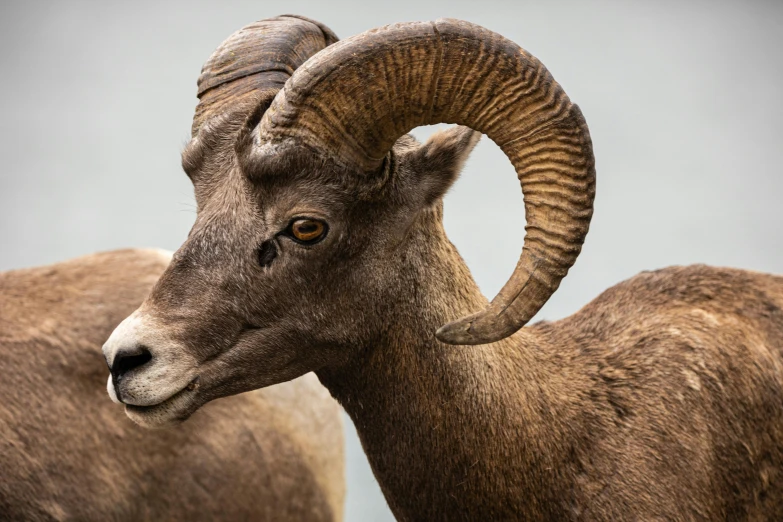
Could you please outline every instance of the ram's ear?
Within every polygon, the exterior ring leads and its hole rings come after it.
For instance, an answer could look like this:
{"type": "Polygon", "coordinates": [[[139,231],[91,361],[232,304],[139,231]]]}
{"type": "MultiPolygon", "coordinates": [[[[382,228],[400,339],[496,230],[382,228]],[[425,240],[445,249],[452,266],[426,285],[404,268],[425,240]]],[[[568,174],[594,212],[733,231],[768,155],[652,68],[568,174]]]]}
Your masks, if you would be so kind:
{"type": "Polygon", "coordinates": [[[409,171],[413,174],[416,191],[422,196],[425,205],[431,205],[442,197],[457,178],[470,154],[481,137],[481,133],[464,126],[456,126],[433,134],[424,144],[408,152],[405,157],[409,171]]]}

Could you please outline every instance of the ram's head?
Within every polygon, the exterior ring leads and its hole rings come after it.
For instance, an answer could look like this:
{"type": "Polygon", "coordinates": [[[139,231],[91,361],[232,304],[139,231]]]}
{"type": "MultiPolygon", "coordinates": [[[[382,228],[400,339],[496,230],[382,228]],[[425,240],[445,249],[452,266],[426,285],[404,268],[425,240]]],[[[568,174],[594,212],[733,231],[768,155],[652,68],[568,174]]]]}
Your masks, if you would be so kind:
{"type": "Polygon", "coordinates": [[[211,399],[292,379],[304,373],[346,365],[365,351],[410,336],[429,336],[451,344],[482,344],[505,338],[525,324],[552,294],[578,254],[592,214],[594,170],[590,139],[582,115],[539,61],[505,38],[473,24],[455,20],[391,25],[339,42],[328,29],[307,20],[288,18],[254,24],[228,39],[204,67],[192,141],[183,153],[183,166],[193,182],[199,211],[193,229],[145,303],[116,330],[103,349],[111,371],[109,394],[126,405],[129,416],[143,425],[156,426],[183,419],[211,399]],[[460,319],[470,312],[450,303],[470,277],[443,231],[441,200],[482,132],[504,150],[516,169],[525,197],[527,232],[520,260],[510,280],[486,309],[460,319]],[[437,134],[423,145],[405,134],[415,127],[441,122],[463,125],[437,134]],[[436,331],[415,331],[415,325],[452,321],[436,331]],[[261,69],[279,74],[275,82],[259,81],[261,69]],[[278,34],[270,30],[270,23],[285,26],[278,34]]]}

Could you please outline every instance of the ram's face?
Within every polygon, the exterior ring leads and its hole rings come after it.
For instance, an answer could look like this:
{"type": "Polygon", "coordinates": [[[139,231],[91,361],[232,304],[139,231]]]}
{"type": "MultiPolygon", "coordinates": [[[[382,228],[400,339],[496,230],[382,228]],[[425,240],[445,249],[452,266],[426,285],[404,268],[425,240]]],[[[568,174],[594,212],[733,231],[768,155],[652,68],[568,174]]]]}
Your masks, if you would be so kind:
{"type": "MultiPolygon", "coordinates": [[[[421,146],[403,135],[413,127],[445,121],[461,123],[489,135],[512,160],[525,192],[528,235],[515,273],[487,309],[449,323],[434,334],[450,344],[484,344],[509,336],[528,321],[550,296],[577,256],[592,214],[594,165],[589,135],[583,117],[541,63],[504,37],[463,21],[441,20],[392,25],[363,33],[318,51],[287,80],[281,90],[257,90],[256,70],[272,76],[301,62],[300,44],[316,42],[313,50],[334,40],[319,26],[314,37],[301,40],[301,28],[272,34],[269,27],[255,27],[228,42],[202,77],[216,81],[203,91],[201,101],[211,100],[195,119],[196,137],[184,154],[184,166],[193,181],[199,210],[192,232],[143,306],[117,328],[103,349],[112,374],[108,393],[126,405],[130,416],[144,425],[162,425],[188,416],[202,404],[214,398],[280,382],[319,368],[341,365],[365,347],[381,345],[406,326],[404,317],[432,313],[433,302],[442,307],[457,286],[437,269],[457,256],[443,235],[439,203],[480,134],[465,127],[452,128],[421,146]],[[420,287],[434,279],[442,293],[434,297],[420,287]]],[[[429,321],[454,319],[451,309],[429,321]]]]}
{"type": "Polygon", "coordinates": [[[383,276],[378,272],[378,262],[391,247],[390,238],[398,227],[382,206],[365,204],[338,185],[314,182],[310,176],[283,176],[273,179],[252,179],[235,167],[226,172],[199,172],[194,175],[199,211],[194,227],[145,303],[116,330],[106,346],[107,360],[112,369],[108,392],[127,405],[129,415],[147,425],[185,417],[207,400],[281,382],[338,361],[354,346],[370,341],[368,324],[379,314],[378,308],[386,301],[383,276]]]}
{"type": "MultiPolygon", "coordinates": [[[[460,150],[467,154],[478,136],[467,129],[455,129],[421,147],[408,137],[397,147],[395,170],[381,173],[386,182],[372,190],[342,181],[317,167],[323,162],[301,162],[286,172],[269,172],[241,163],[231,147],[199,151],[196,141],[185,151],[184,163],[194,184],[198,209],[197,219],[188,237],[144,304],[118,327],[104,348],[112,372],[108,393],[127,406],[128,415],[144,425],[164,424],[187,417],[207,400],[281,382],[329,365],[338,365],[363,347],[374,345],[397,304],[416,289],[399,285],[398,275],[417,259],[409,238],[412,227],[431,226],[439,233],[439,213],[430,212],[438,196],[418,181],[422,169],[434,168],[423,157],[438,158],[438,167],[461,164],[460,150]]],[[[236,125],[225,124],[203,130],[237,136],[236,125]]]]}

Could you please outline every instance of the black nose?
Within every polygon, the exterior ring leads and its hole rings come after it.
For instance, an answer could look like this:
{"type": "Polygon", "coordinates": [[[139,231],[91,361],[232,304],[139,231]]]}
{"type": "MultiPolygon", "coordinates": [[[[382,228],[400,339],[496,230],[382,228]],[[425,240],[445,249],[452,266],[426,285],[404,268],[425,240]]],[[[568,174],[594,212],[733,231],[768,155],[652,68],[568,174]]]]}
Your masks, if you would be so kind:
{"type": "Polygon", "coordinates": [[[116,386],[125,374],[134,369],[142,366],[151,360],[152,356],[149,350],[145,346],[140,346],[132,350],[121,350],[116,354],[110,371],[115,385],[116,386]]]}

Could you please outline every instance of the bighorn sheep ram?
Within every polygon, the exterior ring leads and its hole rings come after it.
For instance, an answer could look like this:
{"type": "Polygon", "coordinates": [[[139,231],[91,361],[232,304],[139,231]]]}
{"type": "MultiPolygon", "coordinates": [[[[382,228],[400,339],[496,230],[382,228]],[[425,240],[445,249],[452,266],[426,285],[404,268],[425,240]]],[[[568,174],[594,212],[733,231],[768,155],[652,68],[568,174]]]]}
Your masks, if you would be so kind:
{"type": "Polygon", "coordinates": [[[147,431],[130,422],[121,410],[105,399],[105,365],[99,348],[117,324],[141,303],[169,262],[167,257],[154,250],[128,250],[93,255],[45,267],[0,273],[0,521],[74,520],[79,521],[270,520],[341,520],[344,494],[342,426],[339,407],[312,375],[275,387],[216,402],[188,424],[173,430],[147,431]]]}
{"type": "MultiPolygon", "coordinates": [[[[146,302],[117,328],[103,348],[113,376],[110,386],[130,417],[143,425],[158,426],[184,419],[211,399],[281,382],[313,370],[350,414],[393,513],[402,520],[783,520],[783,277],[696,265],[644,273],[609,290],[570,318],[523,328],[555,290],[578,255],[591,219],[595,185],[594,156],[585,120],[542,64],[511,41],[469,22],[446,20],[388,25],[330,45],[299,67],[275,97],[242,84],[228,90],[222,108],[204,119],[197,110],[193,139],[183,152],[183,167],[194,183],[198,212],[193,229],[146,302]],[[491,303],[487,303],[442,227],[442,199],[480,134],[460,126],[420,144],[405,134],[417,126],[439,122],[462,124],[488,135],[510,158],[521,182],[528,225],[521,257],[510,280],[491,303]]],[[[518,236],[522,225],[504,223],[510,236],[518,236]]]]}

